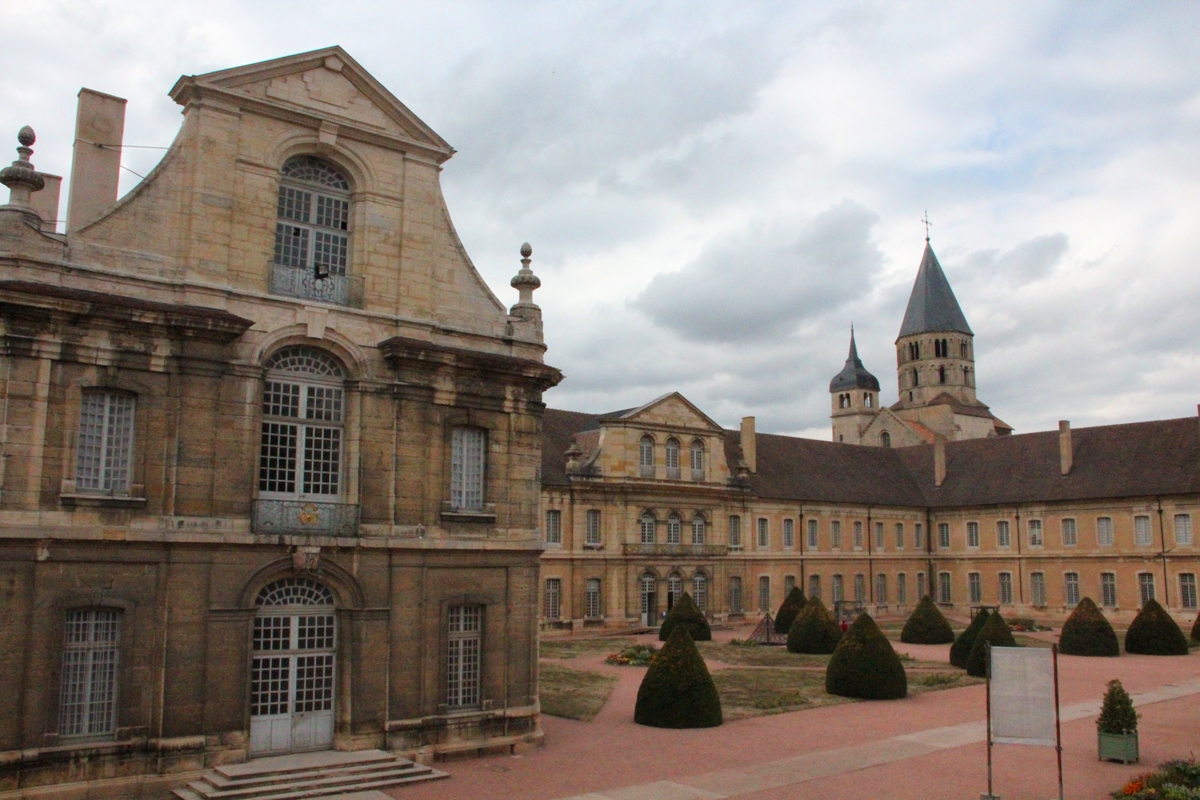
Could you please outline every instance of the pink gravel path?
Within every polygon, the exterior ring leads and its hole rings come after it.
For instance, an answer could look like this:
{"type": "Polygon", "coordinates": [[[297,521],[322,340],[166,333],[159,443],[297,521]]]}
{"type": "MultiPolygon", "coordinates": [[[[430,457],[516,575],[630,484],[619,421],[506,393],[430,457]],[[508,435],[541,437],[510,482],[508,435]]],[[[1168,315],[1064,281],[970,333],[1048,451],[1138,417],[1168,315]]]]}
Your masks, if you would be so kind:
{"type": "MultiPolygon", "coordinates": [[[[545,746],[523,755],[454,760],[438,766],[453,775],[450,780],[394,790],[392,796],[406,800],[545,800],[631,787],[623,796],[652,798],[664,796],[658,787],[631,788],[657,781],[681,780],[715,771],[757,767],[802,754],[859,746],[855,753],[885,752],[890,737],[984,719],[984,687],[980,685],[917,695],[902,701],[852,703],[737,721],[715,729],[675,731],[636,726],[632,721],[632,710],[644,668],[604,666],[598,654],[558,663],[618,675],[620,679],[604,709],[590,724],[544,716],[545,746]]],[[[757,800],[772,798],[974,798],[986,789],[986,748],[980,742],[862,768],[851,762],[838,774],[737,796],[757,800]]],[[[1141,725],[1142,765],[1122,765],[1097,762],[1094,717],[1063,724],[1064,766],[1068,798],[1101,800],[1128,778],[1170,757],[1186,757],[1200,748],[1200,693],[1143,707],[1141,725]]],[[[1107,680],[1117,676],[1133,695],[1171,684],[1200,681],[1200,652],[1187,657],[1161,658],[1123,655],[1116,659],[1059,658],[1062,706],[1100,699],[1107,680]]],[[[1015,746],[995,747],[996,792],[1008,800],[1057,797],[1053,749],[1015,746]]],[[[948,646],[897,645],[897,649],[924,660],[947,660],[948,646]]]]}

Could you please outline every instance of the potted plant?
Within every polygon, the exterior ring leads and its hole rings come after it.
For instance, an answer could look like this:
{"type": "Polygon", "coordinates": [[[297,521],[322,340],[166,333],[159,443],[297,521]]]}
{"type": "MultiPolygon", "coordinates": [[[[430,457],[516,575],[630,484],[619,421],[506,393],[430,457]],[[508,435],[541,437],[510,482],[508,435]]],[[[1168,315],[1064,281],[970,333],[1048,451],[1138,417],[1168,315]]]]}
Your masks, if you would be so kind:
{"type": "Polygon", "coordinates": [[[1125,764],[1139,762],[1137,727],[1138,715],[1134,708],[1132,700],[1119,681],[1114,679],[1108,683],[1100,715],[1097,720],[1099,760],[1121,761],[1125,764]]]}

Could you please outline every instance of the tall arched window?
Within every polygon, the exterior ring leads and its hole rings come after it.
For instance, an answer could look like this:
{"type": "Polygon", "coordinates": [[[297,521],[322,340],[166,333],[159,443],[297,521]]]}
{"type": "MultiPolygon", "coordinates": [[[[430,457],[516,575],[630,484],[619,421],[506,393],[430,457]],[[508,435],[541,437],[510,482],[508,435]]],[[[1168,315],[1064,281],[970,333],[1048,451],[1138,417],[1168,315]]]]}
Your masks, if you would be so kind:
{"type": "Polygon", "coordinates": [[[692,442],[690,448],[690,453],[692,480],[704,480],[704,445],[702,441],[697,439],[692,442]]]}
{"type": "Polygon", "coordinates": [[[667,544],[681,544],[681,520],[679,516],[673,513],[667,518],[667,544]]]}
{"type": "Polygon", "coordinates": [[[680,460],[680,444],[677,439],[671,438],[666,441],[666,470],[668,479],[680,479],[681,475],[680,460]]]}
{"type": "MultiPolygon", "coordinates": [[[[277,351],[266,361],[267,373],[263,394],[259,476],[260,498],[336,502],[342,490],[341,466],[344,416],[344,373],[341,366],[323,351],[301,346],[290,346],[277,351]]],[[[320,517],[319,510],[298,512],[301,524],[310,516],[320,517]]],[[[277,523],[289,528],[297,520],[281,519],[277,523]]],[[[319,528],[324,520],[313,518],[311,523],[319,528]]]]}
{"type": "Polygon", "coordinates": [[[325,161],[308,155],[290,158],[281,169],[277,211],[274,262],[271,285],[272,293],[319,300],[346,305],[350,302],[348,274],[350,226],[350,183],[344,173],[325,161]]]}
{"type": "Polygon", "coordinates": [[[692,523],[692,545],[701,545],[705,544],[706,538],[706,520],[699,512],[693,516],[692,523]]]}
{"type": "Polygon", "coordinates": [[[649,512],[644,512],[640,519],[641,544],[654,544],[656,536],[656,519],[653,514],[649,512]]]}
{"type": "Polygon", "coordinates": [[[888,448],[892,447],[891,446],[891,439],[890,435],[887,431],[881,432],[880,438],[881,446],[888,448]]]}
{"type": "Polygon", "coordinates": [[[693,576],[692,583],[692,588],[693,598],[698,608],[702,611],[707,611],[708,579],[704,574],[698,572],[693,576]]]}
{"type": "Polygon", "coordinates": [[[683,593],[683,584],[682,577],[678,574],[671,574],[668,578],[668,603],[669,607],[673,607],[683,593]]]}
{"type": "Polygon", "coordinates": [[[939,366],[939,382],[944,384],[946,381],[945,366],[939,366]]]}
{"type": "Polygon", "coordinates": [[[641,437],[639,444],[639,473],[641,477],[654,477],[655,461],[655,445],[654,440],[650,435],[645,435],[641,437]]]}

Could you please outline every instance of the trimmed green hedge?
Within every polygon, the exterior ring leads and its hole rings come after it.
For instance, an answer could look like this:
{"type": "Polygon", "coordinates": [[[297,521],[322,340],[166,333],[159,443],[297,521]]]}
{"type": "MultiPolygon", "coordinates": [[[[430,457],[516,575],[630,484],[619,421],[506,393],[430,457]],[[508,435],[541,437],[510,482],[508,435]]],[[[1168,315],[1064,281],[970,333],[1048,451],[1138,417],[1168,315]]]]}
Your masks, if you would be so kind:
{"type": "Polygon", "coordinates": [[[1120,642],[1114,630],[1101,611],[1089,597],[1083,597],[1064,624],[1060,635],[1059,648],[1061,654],[1100,657],[1114,657],[1120,655],[1120,642]]]}
{"type": "Polygon", "coordinates": [[[1132,733],[1136,733],[1138,716],[1130,697],[1119,680],[1109,680],[1103,700],[1101,712],[1096,721],[1097,727],[1100,732],[1119,735],[1132,733]]]}
{"type": "Polygon", "coordinates": [[[987,609],[980,609],[968,626],[955,640],[950,649],[949,660],[952,665],[964,669],[977,636],[988,620],[990,613],[987,609]]]}
{"type": "Polygon", "coordinates": [[[1191,639],[1194,641],[1200,641],[1200,615],[1198,615],[1191,629],[1191,639]]]}
{"type": "Polygon", "coordinates": [[[831,694],[848,697],[877,700],[884,699],[899,699],[907,696],[907,678],[902,663],[889,642],[869,614],[863,613],[853,623],[842,638],[828,664],[826,674],[826,691],[831,694]]]}
{"type": "Polygon", "coordinates": [[[1131,624],[1125,636],[1125,649],[1127,653],[1166,656],[1188,654],[1188,644],[1178,624],[1155,600],[1150,600],[1141,609],[1131,624]]]}
{"type": "Polygon", "coordinates": [[[954,642],[955,636],[949,624],[930,596],[926,595],[921,600],[906,622],[901,633],[901,641],[905,643],[926,644],[942,644],[954,642]]]}
{"type": "Polygon", "coordinates": [[[639,688],[635,708],[635,723],[660,728],[703,728],[719,726],[723,721],[719,695],[709,672],[686,627],[678,624],[662,648],[651,662],[639,688]]]}
{"type": "Polygon", "coordinates": [[[787,641],[787,649],[792,653],[815,654],[828,654],[833,653],[842,637],[842,631],[830,612],[824,606],[818,597],[810,598],[796,618],[788,632],[787,641]]]}
{"type": "Polygon", "coordinates": [[[660,641],[667,641],[676,627],[681,625],[687,628],[692,641],[710,641],[712,637],[710,626],[704,614],[696,605],[688,593],[684,592],[674,604],[661,625],[659,632],[660,641]]]}
{"type": "Polygon", "coordinates": [[[786,635],[790,630],[792,624],[807,602],[802,590],[798,587],[794,587],[784,600],[778,610],[775,619],[775,633],[786,635]]]}
{"type": "Polygon", "coordinates": [[[994,613],[989,615],[987,622],[979,632],[968,657],[966,669],[969,675],[977,677],[986,677],[988,666],[987,645],[1006,647],[1013,647],[1017,645],[1010,629],[1000,613],[994,613]]]}

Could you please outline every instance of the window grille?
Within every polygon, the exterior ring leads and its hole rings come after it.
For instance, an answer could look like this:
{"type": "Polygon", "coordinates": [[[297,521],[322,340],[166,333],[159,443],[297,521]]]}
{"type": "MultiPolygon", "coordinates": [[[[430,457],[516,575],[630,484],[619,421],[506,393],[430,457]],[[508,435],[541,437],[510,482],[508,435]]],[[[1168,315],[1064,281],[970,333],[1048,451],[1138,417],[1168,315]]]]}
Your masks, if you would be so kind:
{"type": "Polygon", "coordinates": [[[838,520],[832,520],[830,523],[830,531],[831,547],[840,549],[842,544],[841,529],[841,522],[838,520]]]}
{"type": "Polygon", "coordinates": [[[877,550],[883,550],[885,546],[885,526],[883,522],[875,522],[875,541],[874,545],[877,550]]]}
{"type": "Polygon", "coordinates": [[[793,548],[795,543],[794,540],[794,520],[789,518],[783,520],[783,546],[786,548],[793,548]]]}
{"type": "Polygon", "coordinates": [[[1061,526],[1062,540],[1063,545],[1067,547],[1072,547],[1076,546],[1078,541],[1076,520],[1072,518],[1067,518],[1062,520],[1061,526]]]}
{"type": "Polygon", "coordinates": [[[116,703],[120,637],[120,612],[112,609],[70,610],[66,615],[60,686],[59,736],[99,736],[111,734],[115,729],[116,703]]]}
{"type": "Polygon", "coordinates": [[[820,599],[821,593],[821,578],[819,574],[814,574],[809,576],[809,597],[811,598],[820,599]]]}
{"type": "Polygon", "coordinates": [[[595,546],[602,544],[601,520],[601,511],[596,509],[590,509],[586,511],[585,522],[585,544],[595,546]]]}
{"type": "Polygon", "coordinates": [[[1142,607],[1148,602],[1155,599],[1155,594],[1154,575],[1151,573],[1138,573],[1140,599],[1142,607]]]}
{"type": "Polygon", "coordinates": [[[1012,580],[1012,574],[1008,572],[999,572],[999,602],[1006,605],[1013,603],[1012,580]]]}
{"type": "Polygon", "coordinates": [[[480,704],[480,684],[482,605],[460,605],[449,608],[449,624],[447,670],[447,706],[452,709],[476,706],[480,704]]]}
{"type": "Polygon", "coordinates": [[[675,514],[671,514],[667,520],[667,544],[681,544],[681,520],[679,516],[675,514]]]}
{"type": "Polygon", "coordinates": [[[1116,573],[1101,573],[1101,593],[1102,605],[1108,607],[1115,607],[1117,604],[1116,573]]]}
{"type": "Polygon", "coordinates": [[[1189,610],[1197,610],[1197,585],[1195,573],[1184,573],[1179,576],[1181,600],[1182,608],[1189,610]]]}
{"type": "Polygon", "coordinates": [[[1097,519],[1097,541],[1100,546],[1112,546],[1114,541],[1113,522],[1110,517],[1101,517],[1097,519]]]}
{"type": "Polygon", "coordinates": [[[703,480],[704,476],[704,447],[702,441],[696,440],[691,445],[690,451],[692,478],[694,480],[703,480]]]}
{"type": "Polygon", "coordinates": [[[549,578],[545,580],[544,593],[544,617],[549,620],[556,620],[561,618],[561,579],[557,578],[549,578]]]}
{"type": "Polygon", "coordinates": [[[886,574],[881,573],[876,575],[876,583],[875,602],[878,604],[886,604],[888,601],[888,583],[886,574]]]}
{"type": "Polygon", "coordinates": [[[769,576],[759,576],[759,610],[762,612],[769,612],[771,607],[770,598],[770,580],[769,576]]]}
{"type": "Polygon", "coordinates": [[[601,609],[601,583],[599,579],[588,579],[586,584],[585,593],[585,613],[586,617],[594,619],[602,616],[601,609]]]}
{"type": "Polygon", "coordinates": [[[330,589],[324,585],[303,577],[286,577],[269,583],[261,589],[256,598],[256,606],[330,606],[334,605],[334,598],[330,589]]]}
{"type": "Polygon", "coordinates": [[[907,601],[907,574],[902,572],[897,574],[897,602],[904,605],[907,601]]]}
{"type": "Polygon", "coordinates": [[[482,429],[471,427],[455,427],[452,434],[451,489],[450,494],[451,506],[456,509],[482,509],[483,503],[485,446],[485,433],[482,429]]]}
{"type": "Polygon", "coordinates": [[[979,526],[978,522],[967,522],[967,546],[971,548],[978,548],[980,544],[979,531],[979,526]]]}
{"type": "Polygon", "coordinates": [[[740,524],[740,516],[734,515],[729,516],[729,543],[730,547],[741,547],[740,524]]]}
{"type": "Polygon", "coordinates": [[[860,520],[853,523],[853,548],[860,551],[864,545],[864,537],[863,524],[860,520]]]}
{"type": "Polygon", "coordinates": [[[678,441],[672,438],[667,440],[665,449],[666,455],[666,470],[668,479],[681,479],[680,458],[680,445],[678,441]]]}
{"type": "Polygon", "coordinates": [[[639,473],[641,477],[654,477],[655,464],[654,461],[654,439],[647,435],[641,438],[639,444],[639,473]]]}
{"type": "Polygon", "coordinates": [[[668,577],[668,595],[669,607],[673,607],[683,593],[683,585],[681,576],[677,574],[673,574],[668,577]]]}
{"type": "Polygon", "coordinates": [[[641,580],[641,614],[649,614],[649,604],[650,596],[656,592],[656,582],[654,577],[650,575],[644,575],[641,580]]]}
{"type": "Polygon", "coordinates": [[[1011,543],[1010,526],[1008,520],[997,521],[996,527],[997,535],[997,546],[1003,548],[1007,548],[1011,547],[1011,543]]]}
{"type": "Polygon", "coordinates": [[[1073,607],[1078,604],[1080,599],[1079,580],[1078,572],[1066,572],[1064,575],[1064,598],[1066,607],[1073,607]]]}
{"type": "Polygon", "coordinates": [[[914,545],[917,550],[924,548],[923,529],[923,525],[920,523],[915,523],[914,528],[914,545]]]}
{"type": "Polygon", "coordinates": [[[1141,546],[1146,546],[1152,544],[1152,536],[1149,516],[1140,515],[1135,517],[1135,544],[1141,546]]]}
{"type": "Polygon", "coordinates": [[[76,490],[80,492],[94,492],[118,495],[127,494],[129,486],[135,403],[134,396],[90,390],[83,393],[78,438],[76,470],[76,490]]]}
{"type": "Polygon", "coordinates": [[[939,581],[939,590],[940,602],[944,604],[949,604],[952,602],[951,587],[951,573],[943,572],[938,575],[939,581]]]}
{"type": "Polygon", "coordinates": [[[692,582],[693,598],[697,607],[702,611],[707,611],[708,582],[706,576],[702,574],[697,574],[693,576],[692,582]]]}
{"type": "Polygon", "coordinates": [[[263,392],[259,471],[259,491],[278,499],[335,498],[339,495],[344,415],[343,372],[338,364],[321,351],[305,347],[286,347],[275,353],[266,362],[268,373],[263,392]]]}
{"type": "Polygon", "coordinates": [[[656,537],[656,519],[651,513],[644,513],[640,519],[640,538],[642,544],[654,544],[656,537]]]}
{"type": "Polygon", "coordinates": [[[817,550],[819,546],[819,524],[817,519],[811,519],[807,521],[808,540],[807,545],[810,550],[817,550]]]}
{"type": "Polygon", "coordinates": [[[730,611],[733,613],[742,613],[742,582],[740,577],[732,577],[729,579],[730,597],[730,611]]]}
{"type": "Polygon", "coordinates": [[[1033,519],[1028,521],[1029,539],[1031,547],[1042,547],[1044,543],[1043,536],[1042,520],[1033,519]]]}
{"type": "Polygon", "coordinates": [[[839,574],[832,575],[832,596],[831,598],[834,603],[842,601],[844,598],[844,587],[843,576],[839,574]]]}
{"type": "Polygon", "coordinates": [[[562,540],[561,519],[561,510],[554,509],[546,511],[545,534],[545,539],[547,543],[554,544],[561,544],[562,540]]]}
{"type": "Polygon", "coordinates": [[[344,286],[348,263],[350,225],[350,186],[344,175],[327,163],[310,156],[299,156],[284,163],[278,197],[272,292],[346,304],[348,298],[344,286]]]}
{"type": "Polygon", "coordinates": [[[1190,514],[1177,514],[1174,518],[1174,522],[1175,540],[1177,545],[1191,546],[1193,542],[1193,537],[1192,520],[1190,514]]]}
{"type": "Polygon", "coordinates": [[[968,576],[969,599],[972,604],[980,604],[982,601],[982,595],[981,574],[977,572],[970,572],[968,576]]]}
{"type": "Polygon", "coordinates": [[[938,534],[939,540],[938,545],[940,549],[949,549],[951,545],[950,530],[950,525],[947,523],[938,523],[938,534]]]}
{"type": "Polygon", "coordinates": [[[757,521],[757,545],[760,549],[769,547],[769,520],[766,518],[759,518],[757,521]]]}
{"type": "Polygon", "coordinates": [[[1044,573],[1040,572],[1033,572],[1030,576],[1031,600],[1034,607],[1043,607],[1047,606],[1046,587],[1044,573]]]}
{"type": "Polygon", "coordinates": [[[692,545],[701,545],[705,544],[706,536],[706,520],[698,514],[693,517],[691,525],[692,529],[692,545]]]}
{"type": "Polygon", "coordinates": [[[865,576],[860,573],[855,575],[854,584],[854,598],[856,605],[862,605],[866,600],[866,591],[865,576]]]}

